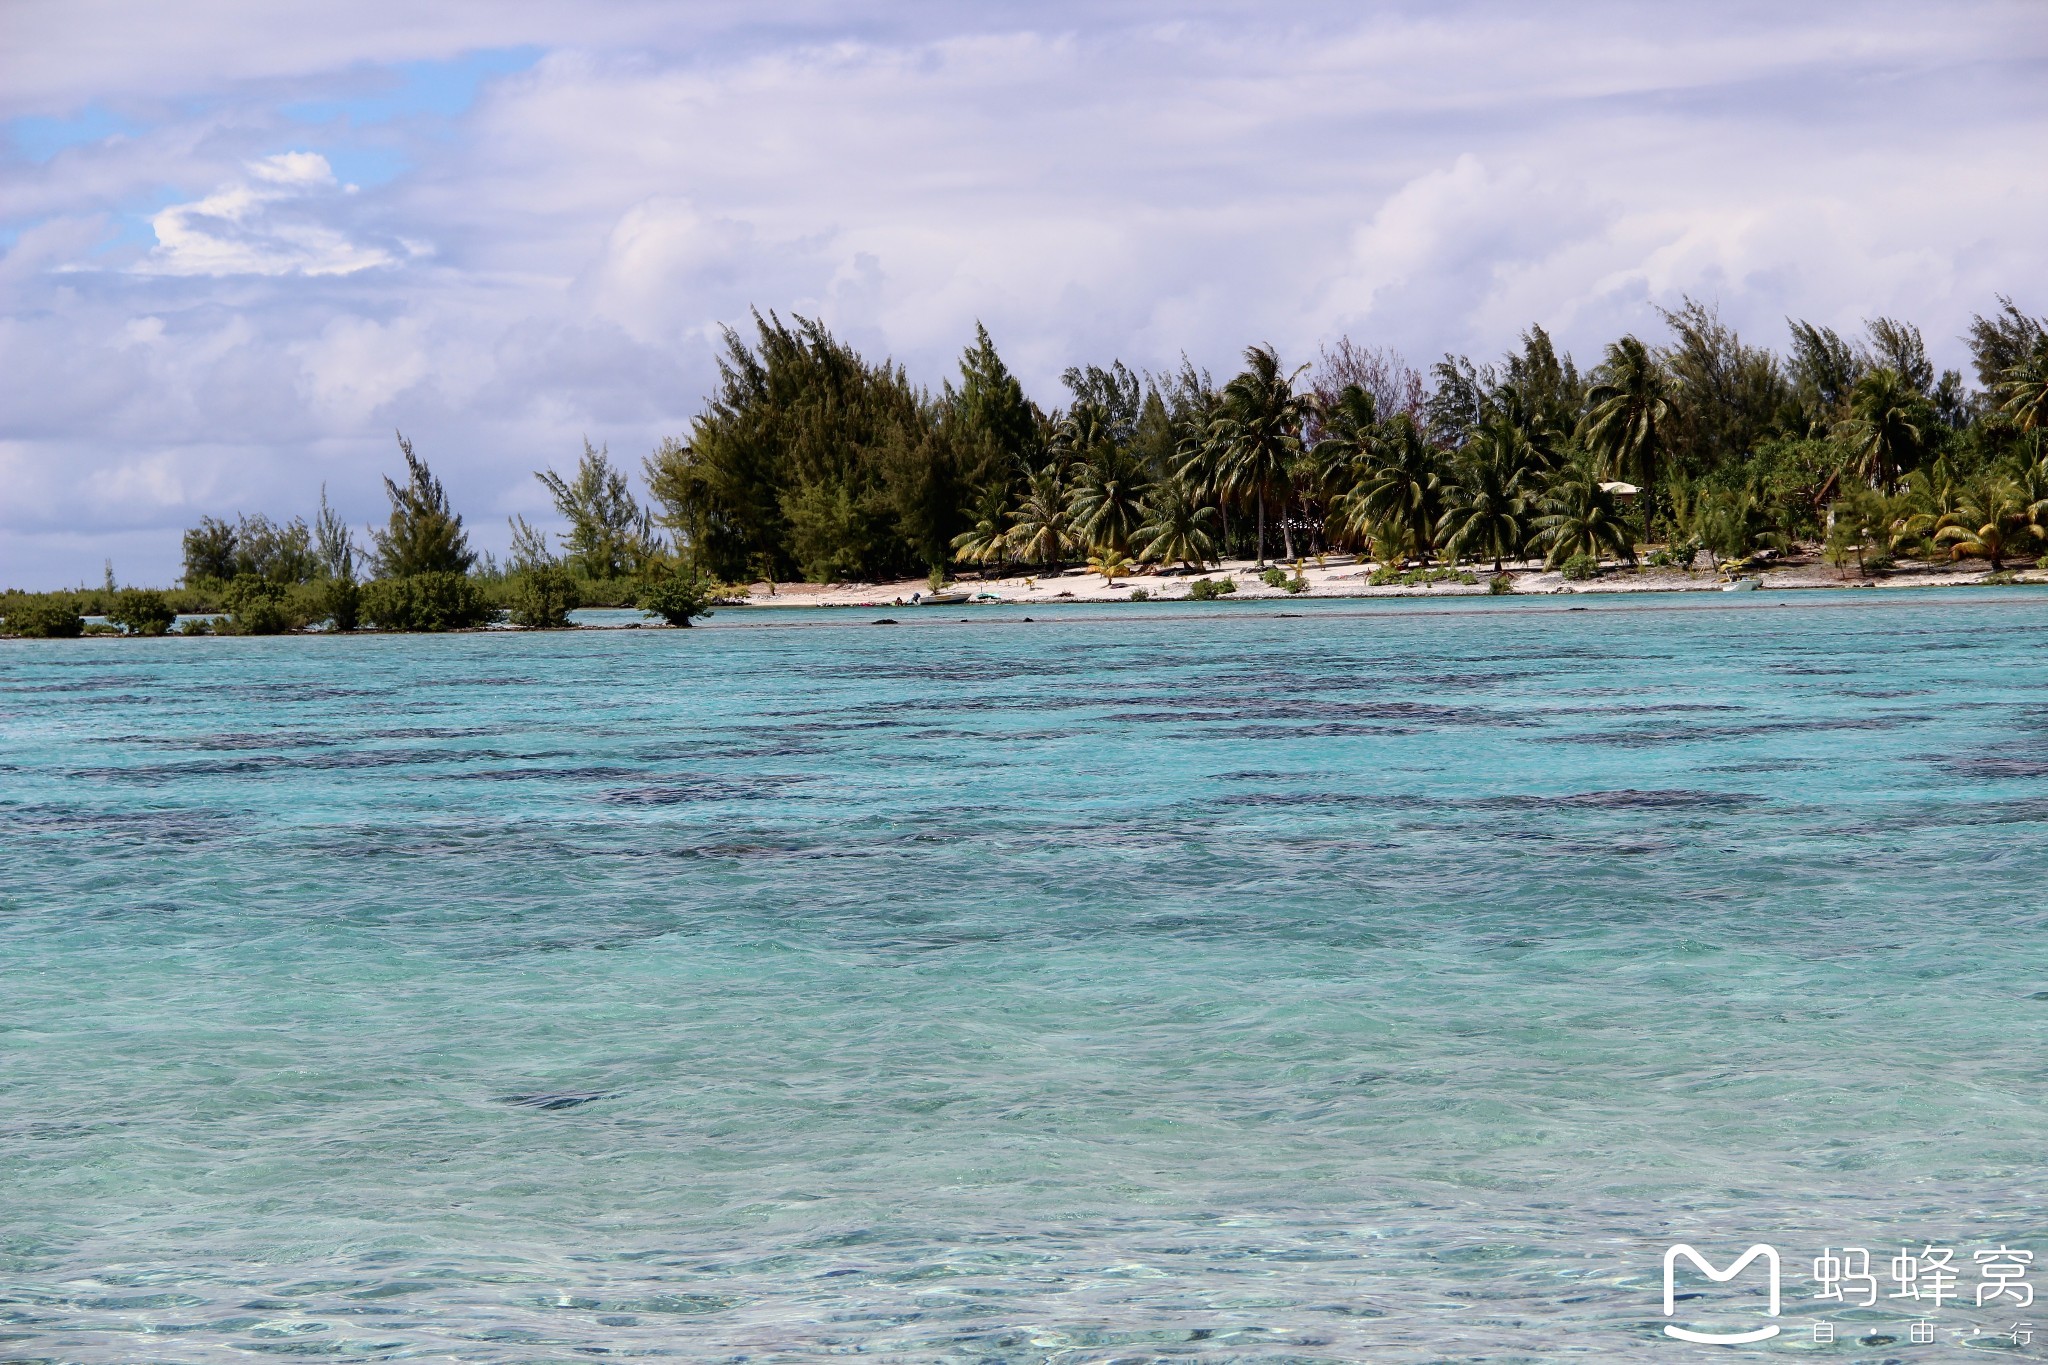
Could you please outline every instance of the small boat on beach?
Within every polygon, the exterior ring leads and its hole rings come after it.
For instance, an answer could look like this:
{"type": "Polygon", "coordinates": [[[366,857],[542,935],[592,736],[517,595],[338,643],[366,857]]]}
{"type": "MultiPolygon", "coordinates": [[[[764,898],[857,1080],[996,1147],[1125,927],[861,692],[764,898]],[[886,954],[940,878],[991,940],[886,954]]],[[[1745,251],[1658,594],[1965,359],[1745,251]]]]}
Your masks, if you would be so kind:
{"type": "Polygon", "coordinates": [[[913,605],[925,606],[954,605],[965,604],[971,600],[971,595],[963,591],[924,594],[913,597],[913,605]]]}
{"type": "Polygon", "coordinates": [[[1721,591],[1726,592],[1751,591],[1756,590],[1761,584],[1761,578],[1738,578],[1722,585],[1721,591]]]}

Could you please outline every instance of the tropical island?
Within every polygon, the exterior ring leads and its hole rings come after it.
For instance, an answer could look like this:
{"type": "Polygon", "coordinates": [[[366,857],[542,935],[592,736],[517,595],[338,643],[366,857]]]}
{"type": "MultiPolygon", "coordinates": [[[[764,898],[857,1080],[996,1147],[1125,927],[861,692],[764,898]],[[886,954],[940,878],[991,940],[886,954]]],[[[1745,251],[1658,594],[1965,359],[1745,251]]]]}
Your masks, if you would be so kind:
{"type": "Polygon", "coordinates": [[[728,328],[716,387],[686,435],[666,440],[641,463],[645,497],[607,450],[586,443],[572,473],[535,472],[570,529],[555,538],[515,516],[507,561],[476,550],[441,481],[401,433],[402,472],[384,479],[390,518],[361,541],[325,500],[307,516],[211,515],[183,534],[183,582],[170,589],[103,584],[59,593],[0,592],[0,633],[27,637],[564,627],[577,606],[633,606],[680,626],[722,604],[873,605],[1082,598],[1211,600],[1387,592],[1540,591],[1939,581],[2010,582],[2048,555],[2048,323],[2002,297],[1967,330],[1975,381],[1933,368],[1916,325],[1878,316],[1854,336],[1793,319],[1783,352],[1748,343],[1697,300],[1663,312],[1664,337],[1620,337],[1585,371],[1534,325],[1514,351],[1488,364],[1449,354],[1423,372],[1392,351],[1341,340],[1292,368],[1268,345],[1248,348],[1241,371],[1220,383],[1188,361],[1164,375],[1093,364],[1065,370],[1066,405],[1048,410],[1028,398],[983,328],[937,391],[916,386],[900,365],[869,361],[814,320],[754,314],[752,340],[728,328]]]}

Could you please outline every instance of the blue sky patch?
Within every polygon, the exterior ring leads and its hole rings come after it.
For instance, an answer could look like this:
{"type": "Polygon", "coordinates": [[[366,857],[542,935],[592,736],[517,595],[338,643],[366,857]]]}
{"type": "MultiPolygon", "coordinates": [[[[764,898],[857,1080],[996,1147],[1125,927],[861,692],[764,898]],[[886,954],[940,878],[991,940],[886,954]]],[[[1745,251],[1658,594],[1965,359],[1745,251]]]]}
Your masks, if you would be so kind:
{"type": "Polygon", "coordinates": [[[141,130],[138,126],[98,105],[92,105],[70,117],[24,116],[9,121],[6,126],[7,136],[29,159],[39,164],[45,163],[65,148],[99,142],[116,135],[133,135],[141,130]]]}
{"type": "Polygon", "coordinates": [[[491,78],[532,68],[544,53],[540,47],[524,46],[473,52],[452,60],[411,62],[367,70],[347,83],[356,87],[355,93],[283,105],[279,112],[298,123],[321,124],[343,121],[357,128],[411,118],[453,118],[472,106],[483,83],[491,78]]]}

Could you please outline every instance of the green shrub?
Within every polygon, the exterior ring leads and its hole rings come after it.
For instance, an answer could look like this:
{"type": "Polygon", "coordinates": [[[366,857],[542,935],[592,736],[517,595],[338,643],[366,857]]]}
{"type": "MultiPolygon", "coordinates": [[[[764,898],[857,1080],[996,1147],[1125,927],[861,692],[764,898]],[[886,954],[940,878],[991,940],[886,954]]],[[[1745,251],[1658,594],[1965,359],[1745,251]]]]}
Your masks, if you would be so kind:
{"type": "Polygon", "coordinates": [[[1266,586],[1272,588],[1283,588],[1288,581],[1286,571],[1276,565],[1267,568],[1260,576],[1260,581],[1266,586]]]}
{"type": "Polygon", "coordinates": [[[1307,591],[1310,585],[1303,575],[1298,572],[1292,579],[1284,579],[1281,585],[1289,594],[1299,594],[1307,591]]]}
{"type": "Polygon", "coordinates": [[[317,585],[317,610],[336,632],[354,631],[361,623],[362,588],[350,578],[337,577],[324,580],[317,585]]]}
{"type": "Polygon", "coordinates": [[[636,608],[643,585],[637,579],[625,577],[599,579],[577,576],[572,579],[578,604],[583,607],[610,608],[636,608]]]}
{"type": "Polygon", "coordinates": [[[135,635],[163,636],[176,619],[176,613],[161,592],[141,589],[126,589],[118,593],[106,614],[110,622],[135,635]]]}
{"type": "Polygon", "coordinates": [[[1690,571],[1702,546],[1698,539],[1689,539],[1652,552],[1647,559],[1648,566],[1654,568],[1671,567],[1690,571]]]}
{"type": "Polygon", "coordinates": [[[1511,575],[1504,572],[1495,575],[1489,580],[1488,591],[1490,595],[1509,595],[1515,592],[1511,575]]]}
{"type": "Polygon", "coordinates": [[[1892,554],[1880,551],[1866,556],[1863,562],[1863,573],[1870,575],[1888,572],[1895,567],[1896,561],[1892,554]]]}
{"type": "Polygon", "coordinates": [[[693,568],[677,565],[655,577],[641,592],[638,602],[641,609],[659,616],[671,626],[688,627],[693,617],[709,616],[717,592],[710,580],[693,568]]]}
{"type": "Polygon", "coordinates": [[[1459,570],[1453,567],[1403,569],[1396,565],[1389,564],[1375,570],[1368,580],[1369,586],[1419,586],[1447,582],[1452,582],[1474,587],[1478,582],[1476,575],[1468,570],[1459,570]]]}
{"type": "Polygon", "coordinates": [[[567,569],[558,564],[533,565],[515,574],[510,581],[510,617],[514,624],[533,629],[557,629],[568,626],[567,614],[578,605],[577,586],[567,569]]]}
{"type": "Polygon", "coordinates": [[[1142,602],[1150,600],[1151,595],[1147,589],[1140,587],[1132,589],[1129,600],[1136,602],[1142,602]]]}
{"type": "Polygon", "coordinates": [[[18,597],[9,602],[5,622],[8,632],[30,638],[77,638],[83,634],[84,624],[68,594],[32,594],[18,597]]]}
{"type": "Polygon", "coordinates": [[[287,606],[285,588],[269,579],[246,573],[237,576],[226,589],[225,599],[229,614],[227,629],[237,635],[273,635],[287,632],[299,624],[287,606]]]}
{"type": "Polygon", "coordinates": [[[1194,581],[1189,586],[1188,596],[1190,600],[1207,601],[1235,593],[1236,589],[1234,580],[1226,577],[1216,581],[1205,577],[1194,581]]]}
{"type": "Polygon", "coordinates": [[[1576,581],[1590,580],[1598,575],[1600,567],[1599,562],[1593,555],[1582,552],[1569,557],[1561,566],[1561,574],[1565,579],[1576,581]]]}
{"type": "Polygon", "coordinates": [[[375,580],[363,586],[360,602],[361,616],[381,629],[400,632],[433,633],[480,626],[494,615],[478,584],[466,574],[449,571],[429,571],[397,578],[375,580]]]}

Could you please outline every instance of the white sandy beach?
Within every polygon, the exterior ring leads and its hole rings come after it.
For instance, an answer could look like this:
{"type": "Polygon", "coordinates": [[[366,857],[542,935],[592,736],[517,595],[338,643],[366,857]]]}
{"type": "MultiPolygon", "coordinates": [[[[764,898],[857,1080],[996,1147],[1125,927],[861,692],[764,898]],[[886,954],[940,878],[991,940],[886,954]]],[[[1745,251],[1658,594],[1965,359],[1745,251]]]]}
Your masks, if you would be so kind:
{"type": "MultiPolygon", "coordinates": [[[[1477,583],[1441,582],[1425,584],[1372,586],[1368,581],[1377,565],[1343,555],[1302,561],[1300,573],[1309,586],[1299,594],[1266,585],[1252,559],[1230,560],[1204,571],[1154,570],[1118,575],[1113,582],[1078,567],[1047,574],[1018,573],[986,579],[969,576],[947,586],[947,593],[990,594],[1006,603],[1106,602],[1132,600],[1136,590],[1153,600],[1184,600],[1198,578],[1233,581],[1232,599],[1275,599],[1485,595],[1494,575],[1489,567],[1466,568],[1477,583]]],[[[1990,574],[1989,566],[1971,560],[1958,565],[1911,565],[1872,579],[1843,572],[1809,554],[1753,574],[1764,589],[1961,586],[1980,582],[1990,574]]],[[[1610,567],[1594,580],[1569,582],[1559,572],[1510,565],[1505,572],[1517,594],[1540,594],[1720,591],[1728,575],[1705,568],[1692,570],[1610,567]]],[[[917,606],[932,593],[928,582],[921,578],[882,583],[756,583],[749,588],[748,606],[917,606]]],[[[2048,574],[2027,570],[2021,580],[2048,582],[2048,574]]]]}

